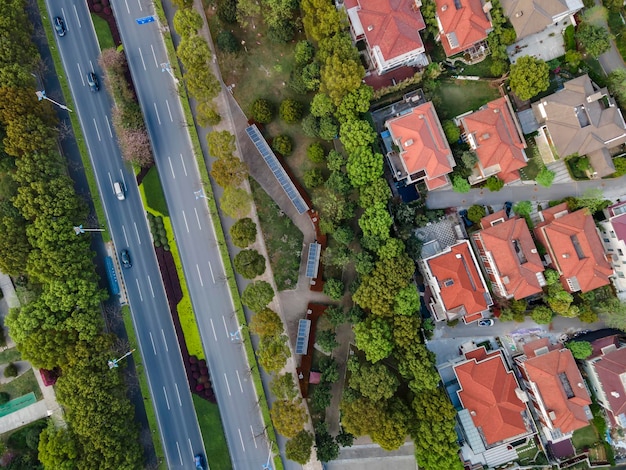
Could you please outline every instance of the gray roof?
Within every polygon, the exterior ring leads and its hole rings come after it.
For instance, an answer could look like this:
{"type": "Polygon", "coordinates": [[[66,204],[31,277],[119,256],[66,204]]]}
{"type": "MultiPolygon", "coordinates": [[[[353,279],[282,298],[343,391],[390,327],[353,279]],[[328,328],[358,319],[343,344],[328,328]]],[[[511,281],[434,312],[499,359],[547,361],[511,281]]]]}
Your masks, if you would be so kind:
{"type": "Polygon", "coordinates": [[[626,124],[619,109],[608,93],[606,88],[599,89],[594,85],[587,74],[564,83],[564,88],[531,105],[538,123],[547,127],[553,143],[560,157],[565,157],[573,154],[586,155],[604,148],[611,148],[626,143],[626,124]]]}
{"type": "Polygon", "coordinates": [[[570,11],[574,12],[583,7],[582,1],[572,0],[569,2],[566,0],[502,0],[501,5],[504,13],[509,19],[516,32],[518,40],[541,31],[553,23],[553,18],[570,11]]]}
{"type": "Polygon", "coordinates": [[[603,148],[596,151],[592,152],[587,155],[590,163],[593,169],[596,174],[595,177],[602,178],[611,174],[615,172],[615,169],[613,161],[608,149],[603,148]]]}

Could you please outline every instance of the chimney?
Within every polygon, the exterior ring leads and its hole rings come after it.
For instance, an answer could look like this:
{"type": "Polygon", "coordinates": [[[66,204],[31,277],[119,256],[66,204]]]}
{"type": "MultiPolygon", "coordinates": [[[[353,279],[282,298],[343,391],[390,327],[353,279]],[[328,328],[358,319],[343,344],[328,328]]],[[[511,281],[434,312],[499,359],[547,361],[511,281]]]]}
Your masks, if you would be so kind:
{"type": "Polygon", "coordinates": [[[567,259],[571,256],[570,255],[569,253],[564,253],[563,255],[562,253],[562,258],[567,259]]]}
{"type": "Polygon", "coordinates": [[[448,7],[447,4],[445,4],[441,7],[441,11],[445,12],[446,11],[448,7]]]}
{"type": "Polygon", "coordinates": [[[611,397],[612,396],[615,398],[619,398],[620,396],[621,395],[617,392],[616,391],[612,391],[611,393],[611,397]]]}
{"type": "Polygon", "coordinates": [[[369,25],[367,28],[367,29],[369,32],[373,31],[374,27],[373,25],[369,25]]]}

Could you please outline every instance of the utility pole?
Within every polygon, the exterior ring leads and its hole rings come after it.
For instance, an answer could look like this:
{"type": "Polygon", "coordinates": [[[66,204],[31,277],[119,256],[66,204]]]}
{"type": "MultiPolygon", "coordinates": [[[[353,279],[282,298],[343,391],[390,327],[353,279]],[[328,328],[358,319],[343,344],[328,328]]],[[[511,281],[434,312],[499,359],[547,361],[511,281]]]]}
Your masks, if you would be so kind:
{"type": "Polygon", "coordinates": [[[164,62],[166,63],[161,63],[160,65],[162,72],[166,72],[171,76],[175,83],[176,84],[180,83],[179,82],[179,81],[174,75],[171,69],[170,63],[168,62],[164,62]]]}
{"type": "Polygon", "coordinates": [[[46,96],[45,90],[40,90],[42,91],[36,91],[36,95],[37,95],[39,101],[44,100],[50,101],[51,102],[56,105],[60,108],[67,111],[72,112],[72,110],[66,106],[56,101],[51,99],[46,96]]]}
{"type": "Polygon", "coordinates": [[[107,363],[110,369],[113,369],[118,367],[118,363],[125,358],[132,354],[135,350],[136,349],[132,349],[119,358],[117,359],[108,360],[107,363]]]}
{"type": "Polygon", "coordinates": [[[82,223],[81,225],[73,227],[74,231],[76,235],[84,234],[86,232],[101,232],[105,231],[104,229],[100,228],[83,228],[82,223]]]}

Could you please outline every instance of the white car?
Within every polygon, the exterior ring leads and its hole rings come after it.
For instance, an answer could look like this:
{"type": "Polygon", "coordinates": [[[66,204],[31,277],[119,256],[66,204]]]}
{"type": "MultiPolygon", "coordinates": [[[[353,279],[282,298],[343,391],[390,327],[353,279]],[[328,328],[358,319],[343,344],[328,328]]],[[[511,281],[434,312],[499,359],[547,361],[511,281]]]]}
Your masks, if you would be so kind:
{"type": "Polygon", "coordinates": [[[494,320],[492,319],[483,319],[478,321],[478,325],[484,327],[489,327],[494,325],[494,320]]]}

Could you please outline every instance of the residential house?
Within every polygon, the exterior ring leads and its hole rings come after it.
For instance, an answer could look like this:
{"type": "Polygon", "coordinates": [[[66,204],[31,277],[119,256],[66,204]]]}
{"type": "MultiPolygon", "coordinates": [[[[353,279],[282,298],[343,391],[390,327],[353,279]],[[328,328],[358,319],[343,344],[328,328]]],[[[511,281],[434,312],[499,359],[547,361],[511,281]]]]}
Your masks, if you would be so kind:
{"type": "Polygon", "coordinates": [[[429,63],[419,31],[425,29],[425,23],[420,11],[421,0],[345,0],[344,5],[347,11],[353,37],[355,41],[364,40],[372,66],[380,75],[401,66],[420,66],[425,67],[429,63]]]}
{"type": "Polygon", "coordinates": [[[429,190],[443,187],[451,184],[448,175],[456,164],[442,127],[432,102],[426,102],[397,117],[387,120],[385,124],[397,149],[388,153],[387,158],[394,174],[395,179],[409,184],[424,181],[429,190]]]}
{"type": "Polygon", "coordinates": [[[546,249],[547,253],[545,257],[547,264],[558,271],[562,285],[569,292],[587,292],[610,283],[609,277],[613,275],[613,271],[607,260],[593,218],[584,208],[570,214],[566,202],[539,212],[541,221],[536,227],[534,232],[537,239],[546,249]]]}
{"type": "Polygon", "coordinates": [[[591,400],[583,379],[579,371],[571,351],[560,344],[552,345],[547,337],[524,344],[524,354],[514,358],[521,375],[521,379],[545,436],[551,442],[557,442],[570,438],[573,432],[588,425],[592,417],[589,407],[591,400]]]}
{"type": "Polygon", "coordinates": [[[626,345],[620,344],[617,336],[613,335],[595,340],[592,344],[594,351],[592,355],[584,361],[584,366],[589,384],[598,403],[605,409],[611,425],[626,428],[626,345]]]}
{"type": "Polygon", "coordinates": [[[462,134],[463,138],[477,155],[478,160],[469,179],[470,184],[475,184],[495,175],[506,183],[516,181],[520,179],[519,169],[525,167],[528,159],[525,153],[526,143],[520,126],[508,97],[504,96],[488,103],[476,111],[459,117],[458,120],[462,128],[462,134]]]}
{"type": "Polygon", "coordinates": [[[612,280],[618,295],[622,300],[626,300],[626,202],[621,202],[607,208],[605,211],[606,220],[599,223],[600,227],[601,237],[607,257],[614,271],[615,275],[612,280]]]}
{"type": "Polygon", "coordinates": [[[458,415],[466,440],[477,454],[534,434],[532,418],[526,404],[529,400],[527,395],[521,388],[514,374],[508,367],[501,351],[487,352],[483,346],[465,353],[465,360],[453,367],[460,389],[456,392],[462,407],[458,415]]]}
{"type": "Polygon", "coordinates": [[[480,223],[482,230],[476,232],[471,236],[478,251],[478,257],[484,268],[488,278],[491,282],[493,292],[500,297],[519,300],[541,292],[546,283],[543,273],[544,267],[525,219],[517,216],[508,219],[504,209],[483,218],[480,223]]]}
{"type": "Polygon", "coordinates": [[[436,15],[439,31],[439,37],[447,57],[463,53],[468,54],[468,59],[473,60],[484,56],[489,52],[486,40],[489,33],[493,28],[490,17],[491,3],[480,0],[435,0],[436,8],[436,15]]]}
{"type": "Polygon", "coordinates": [[[593,176],[598,177],[607,176],[615,171],[611,156],[610,149],[626,143],[626,124],[620,110],[606,88],[600,88],[592,82],[587,74],[564,83],[564,88],[546,97],[532,105],[533,112],[539,126],[537,139],[541,147],[551,150],[555,157],[564,158],[571,155],[587,156],[594,170],[593,176]]]}
{"type": "Polygon", "coordinates": [[[484,279],[479,269],[468,240],[463,240],[456,244],[446,247],[443,251],[428,258],[421,260],[420,265],[426,282],[428,286],[428,304],[436,320],[443,321],[449,321],[461,319],[467,323],[479,320],[488,313],[490,307],[493,303],[484,279]]]}

